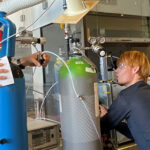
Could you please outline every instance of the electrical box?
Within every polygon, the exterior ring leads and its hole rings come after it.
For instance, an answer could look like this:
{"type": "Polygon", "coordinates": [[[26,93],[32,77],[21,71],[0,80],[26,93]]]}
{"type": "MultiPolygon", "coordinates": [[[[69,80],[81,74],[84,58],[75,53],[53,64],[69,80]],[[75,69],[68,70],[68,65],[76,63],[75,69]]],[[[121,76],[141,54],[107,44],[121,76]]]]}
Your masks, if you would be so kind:
{"type": "Polygon", "coordinates": [[[41,120],[32,120],[28,122],[28,144],[29,150],[57,150],[58,147],[59,149],[59,125],[55,123],[47,121],[41,120]]]}

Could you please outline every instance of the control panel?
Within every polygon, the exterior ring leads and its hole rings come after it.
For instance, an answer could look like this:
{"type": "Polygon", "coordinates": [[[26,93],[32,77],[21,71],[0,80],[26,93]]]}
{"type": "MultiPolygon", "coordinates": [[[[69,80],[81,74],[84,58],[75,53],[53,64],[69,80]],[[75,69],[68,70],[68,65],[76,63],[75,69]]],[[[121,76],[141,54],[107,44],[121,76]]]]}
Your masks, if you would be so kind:
{"type": "Polygon", "coordinates": [[[33,120],[28,122],[28,140],[29,150],[50,150],[54,148],[59,147],[59,126],[58,124],[47,121],[41,120],[33,120]]]}

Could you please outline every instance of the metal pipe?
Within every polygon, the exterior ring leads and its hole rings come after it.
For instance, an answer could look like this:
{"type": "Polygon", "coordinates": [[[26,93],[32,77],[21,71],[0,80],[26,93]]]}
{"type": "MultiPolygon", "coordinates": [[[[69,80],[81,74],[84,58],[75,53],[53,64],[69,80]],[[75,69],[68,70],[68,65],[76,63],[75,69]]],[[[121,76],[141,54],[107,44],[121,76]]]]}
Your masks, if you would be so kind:
{"type": "Polygon", "coordinates": [[[107,59],[105,51],[101,51],[100,54],[100,69],[102,81],[107,81],[108,79],[107,65],[107,59]]]}

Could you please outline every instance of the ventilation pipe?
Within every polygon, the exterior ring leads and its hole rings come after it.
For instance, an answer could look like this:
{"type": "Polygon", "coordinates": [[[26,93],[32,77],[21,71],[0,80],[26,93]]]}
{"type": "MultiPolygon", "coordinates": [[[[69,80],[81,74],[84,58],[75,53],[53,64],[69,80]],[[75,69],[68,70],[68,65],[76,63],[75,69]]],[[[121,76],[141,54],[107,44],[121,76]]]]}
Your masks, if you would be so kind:
{"type": "Polygon", "coordinates": [[[44,1],[46,0],[3,0],[3,2],[0,2],[0,11],[6,12],[7,14],[8,15],[9,15],[22,9],[26,8],[31,7],[44,1]]]}
{"type": "MultiPolygon", "coordinates": [[[[0,11],[6,12],[7,14],[8,15],[9,15],[18,11],[22,9],[24,9],[30,7],[31,7],[44,1],[47,1],[45,0],[4,0],[1,2],[0,0],[0,11]]],[[[65,12],[66,15],[76,15],[81,13],[85,11],[86,9],[86,7],[83,0],[67,0],[65,1],[67,8],[65,12]]]]}

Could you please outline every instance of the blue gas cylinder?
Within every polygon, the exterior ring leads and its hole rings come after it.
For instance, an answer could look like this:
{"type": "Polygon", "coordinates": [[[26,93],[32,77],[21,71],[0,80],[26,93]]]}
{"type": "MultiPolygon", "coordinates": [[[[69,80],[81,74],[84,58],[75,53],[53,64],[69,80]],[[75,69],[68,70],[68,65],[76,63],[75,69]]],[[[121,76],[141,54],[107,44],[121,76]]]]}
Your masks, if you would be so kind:
{"type": "MultiPolygon", "coordinates": [[[[26,119],[27,119],[26,115],[25,86],[25,82],[23,74],[20,68],[16,65],[12,63],[11,62],[11,57],[13,57],[15,53],[15,36],[8,39],[2,43],[2,47],[0,53],[0,58],[4,56],[7,56],[10,62],[10,64],[15,83],[7,86],[1,87],[0,88],[0,150],[28,150],[27,135],[27,123],[26,119]]],[[[0,12],[0,27],[3,26],[2,40],[3,40],[16,33],[16,28],[14,24],[8,19],[6,17],[6,13],[2,12],[0,12]]]]}

